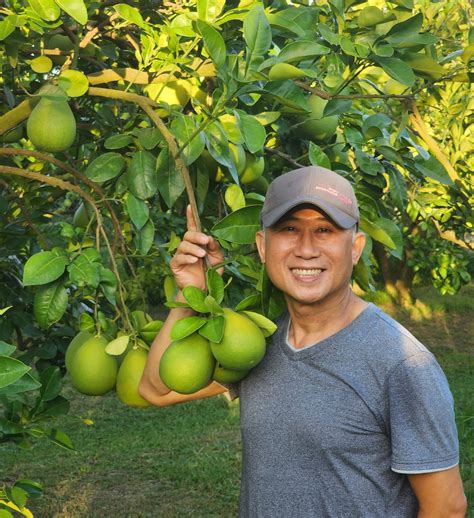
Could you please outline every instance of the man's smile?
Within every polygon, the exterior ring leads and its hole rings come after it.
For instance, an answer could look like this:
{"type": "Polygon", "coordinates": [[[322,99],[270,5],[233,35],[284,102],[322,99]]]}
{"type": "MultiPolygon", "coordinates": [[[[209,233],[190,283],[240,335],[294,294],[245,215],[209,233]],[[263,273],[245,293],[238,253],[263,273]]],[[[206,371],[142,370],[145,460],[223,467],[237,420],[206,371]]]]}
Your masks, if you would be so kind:
{"type": "Polygon", "coordinates": [[[324,270],[320,268],[290,268],[290,270],[295,276],[305,278],[311,278],[318,277],[324,270]]]}

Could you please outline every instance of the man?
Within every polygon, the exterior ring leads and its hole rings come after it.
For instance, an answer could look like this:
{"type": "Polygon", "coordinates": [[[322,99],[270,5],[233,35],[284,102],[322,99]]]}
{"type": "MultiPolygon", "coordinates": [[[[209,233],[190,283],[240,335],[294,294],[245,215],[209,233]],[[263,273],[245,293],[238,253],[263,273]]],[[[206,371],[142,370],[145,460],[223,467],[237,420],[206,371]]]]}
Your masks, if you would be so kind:
{"type": "MultiPolygon", "coordinates": [[[[358,231],[359,212],[353,189],[347,180],[333,172],[319,167],[306,167],[279,176],[269,187],[262,213],[263,229],[255,236],[258,252],[274,285],[284,293],[288,311],[277,320],[278,328],[263,360],[239,385],[243,455],[240,510],[241,517],[398,517],[441,518],[465,516],[466,504],[458,467],[458,447],[452,397],[444,375],[432,354],[405,329],[375,306],[362,300],[351,291],[350,282],[353,267],[359,259],[365,244],[365,235],[358,231]]],[[[201,259],[206,255],[211,266],[220,263],[223,257],[216,240],[196,231],[192,217],[188,209],[188,231],[170,264],[178,286],[194,285],[204,289],[205,283],[201,259]]],[[[192,396],[170,392],[159,379],[157,364],[170,341],[169,333],[174,321],[190,314],[189,309],[172,309],[152,348],[141,384],[141,394],[153,404],[166,405],[222,393],[225,389],[215,382],[192,396]]]]}

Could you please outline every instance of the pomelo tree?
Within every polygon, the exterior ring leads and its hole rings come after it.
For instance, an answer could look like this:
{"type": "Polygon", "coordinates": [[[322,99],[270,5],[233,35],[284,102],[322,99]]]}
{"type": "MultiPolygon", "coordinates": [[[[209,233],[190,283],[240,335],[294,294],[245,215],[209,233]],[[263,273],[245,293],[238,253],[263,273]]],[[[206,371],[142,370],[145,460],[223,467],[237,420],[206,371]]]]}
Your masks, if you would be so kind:
{"type": "Polygon", "coordinates": [[[139,0],[125,3],[84,0],[7,0],[0,9],[1,114],[0,121],[1,286],[3,295],[0,325],[0,388],[5,412],[0,421],[0,440],[29,441],[44,435],[68,448],[72,446],[47,419],[68,409],[59,394],[66,346],[79,330],[105,334],[118,352],[142,335],[149,321],[140,321],[138,310],[151,312],[173,300],[175,288],[167,266],[185,228],[185,207],[189,202],[199,226],[216,237],[226,251],[224,304],[274,317],[282,310],[281,297],[271,286],[256,257],[253,242],[268,181],[284,172],[302,165],[320,165],[340,172],[353,183],[361,205],[361,226],[370,238],[353,280],[363,291],[384,285],[396,299],[410,302],[414,281],[432,282],[443,293],[453,293],[470,280],[467,254],[472,248],[472,189],[473,145],[471,67],[474,54],[474,34],[468,27],[471,11],[467,2],[436,3],[396,0],[387,3],[340,0],[297,3],[207,0],[180,3],[139,0]],[[16,368],[16,377],[2,377],[4,371],[16,368]],[[17,360],[34,369],[21,373],[17,360]],[[46,423],[38,433],[38,415],[46,423]]]}

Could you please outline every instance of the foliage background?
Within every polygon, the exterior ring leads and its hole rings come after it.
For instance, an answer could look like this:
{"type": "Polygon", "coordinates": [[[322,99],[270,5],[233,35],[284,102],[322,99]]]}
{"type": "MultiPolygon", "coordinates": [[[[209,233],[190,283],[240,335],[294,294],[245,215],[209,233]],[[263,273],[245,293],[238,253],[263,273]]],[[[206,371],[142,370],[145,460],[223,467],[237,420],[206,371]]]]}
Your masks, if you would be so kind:
{"type": "MultiPolygon", "coordinates": [[[[262,270],[251,245],[268,180],[294,167],[311,164],[334,168],[353,182],[361,204],[362,228],[370,238],[354,279],[355,289],[368,294],[377,286],[421,318],[428,310],[414,295],[414,287],[430,283],[443,294],[454,294],[471,279],[473,138],[472,58],[474,54],[471,5],[467,2],[397,0],[393,2],[340,0],[309,2],[198,1],[170,2],[143,0],[124,3],[75,0],[6,0],[0,10],[1,113],[0,184],[0,256],[1,270],[0,363],[1,397],[0,440],[29,448],[41,437],[72,449],[70,438],[55,427],[54,418],[68,412],[69,403],[61,393],[65,348],[79,329],[95,330],[113,339],[120,330],[138,341],[140,327],[131,312],[142,309],[158,317],[175,291],[167,266],[184,230],[184,211],[189,197],[204,229],[218,237],[227,254],[225,304],[257,310],[273,318],[282,308],[281,302],[262,270]],[[24,129],[26,121],[50,83],[67,92],[77,125],[76,141],[66,151],[53,154],[35,148],[24,129]],[[315,98],[320,112],[310,110],[315,98]]],[[[30,482],[6,490],[4,497],[20,505],[39,488],[30,482]]],[[[40,131],[48,131],[52,122],[46,120],[40,131]]]]}

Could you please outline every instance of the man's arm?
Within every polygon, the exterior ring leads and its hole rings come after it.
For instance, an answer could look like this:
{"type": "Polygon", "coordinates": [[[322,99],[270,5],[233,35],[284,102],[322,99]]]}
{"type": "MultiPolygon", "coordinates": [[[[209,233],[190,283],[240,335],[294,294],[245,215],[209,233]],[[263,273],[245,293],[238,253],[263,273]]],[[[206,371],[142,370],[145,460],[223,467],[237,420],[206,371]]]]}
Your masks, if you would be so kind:
{"type": "Polygon", "coordinates": [[[467,502],[464,493],[458,465],[454,467],[446,470],[436,472],[408,475],[408,479],[417,498],[419,505],[419,509],[418,518],[464,518],[467,510],[467,502]]]}
{"type": "MultiPolygon", "coordinates": [[[[171,343],[171,329],[176,321],[194,314],[190,308],[175,308],[170,311],[164,324],[151,347],[139,387],[139,392],[142,397],[152,404],[158,406],[166,406],[188,401],[213,396],[227,391],[218,383],[212,382],[206,387],[192,394],[181,394],[170,390],[162,381],[159,375],[159,366],[162,356],[171,343]]],[[[190,285],[205,289],[206,285],[203,257],[206,257],[211,266],[217,265],[223,261],[223,254],[218,243],[211,237],[197,231],[196,226],[190,207],[187,206],[187,223],[188,229],[176,251],[170,263],[170,267],[174,276],[179,292],[176,298],[176,302],[185,302],[182,292],[183,288],[190,285]]]]}
{"type": "MultiPolygon", "coordinates": [[[[163,354],[171,342],[170,333],[171,329],[176,321],[182,318],[192,315],[192,311],[186,308],[174,308],[170,312],[162,328],[152,344],[139,387],[139,392],[142,397],[155,406],[167,406],[192,400],[205,398],[226,392],[226,389],[217,383],[212,383],[206,387],[192,394],[181,394],[171,390],[164,384],[159,376],[159,364],[163,354]]],[[[183,296],[178,296],[177,301],[184,301],[183,296]]]]}

